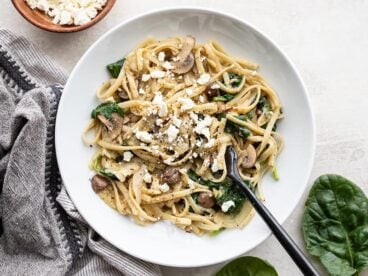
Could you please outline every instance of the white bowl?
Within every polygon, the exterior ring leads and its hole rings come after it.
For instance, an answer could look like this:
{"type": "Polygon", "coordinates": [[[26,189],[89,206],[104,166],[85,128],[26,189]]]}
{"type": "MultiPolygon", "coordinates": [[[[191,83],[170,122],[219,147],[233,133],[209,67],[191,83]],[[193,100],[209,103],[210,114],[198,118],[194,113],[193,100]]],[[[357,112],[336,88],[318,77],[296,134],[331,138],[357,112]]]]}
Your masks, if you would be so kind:
{"type": "Polygon", "coordinates": [[[315,144],[315,130],[313,117],[307,92],[299,75],[289,60],[272,41],[253,27],[236,17],[216,11],[196,8],[176,8],[147,13],[122,23],[108,32],[92,45],[79,61],[70,76],[61,99],[57,117],[56,132],[56,148],[59,167],[67,191],[81,215],[102,237],[118,248],[136,257],[155,263],[169,266],[186,267],[204,266],[221,262],[245,253],[261,243],[270,235],[270,231],[258,215],[243,230],[227,230],[215,237],[199,237],[185,232],[168,223],[162,222],[144,227],[136,225],[131,219],[122,216],[105,204],[91,189],[89,179],[92,174],[87,167],[94,150],[84,145],[81,138],[82,130],[90,118],[91,111],[98,103],[95,95],[97,87],[108,78],[105,65],[121,58],[148,36],[160,38],[189,34],[194,35],[199,43],[212,39],[217,40],[233,55],[247,58],[260,64],[260,72],[280,96],[285,117],[279,125],[279,132],[284,135],[286,146],[277,161],[280,177],[278,183],[268,174],[261,183],[266,197],[266,205],[281,224],[289,216],[299,201],[307,183],[313,163],[315,144]]]}

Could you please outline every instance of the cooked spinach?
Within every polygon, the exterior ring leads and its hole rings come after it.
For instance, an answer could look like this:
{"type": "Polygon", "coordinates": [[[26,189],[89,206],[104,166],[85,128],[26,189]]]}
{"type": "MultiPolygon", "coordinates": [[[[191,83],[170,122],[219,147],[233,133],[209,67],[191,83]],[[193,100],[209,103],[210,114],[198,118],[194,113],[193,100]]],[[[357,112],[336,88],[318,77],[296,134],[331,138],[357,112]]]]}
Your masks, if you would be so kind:
{"type": "Polygon", "coordinates": [[[117,61],[113,63],[107,65],[107,68],[112,78],[117,78],[122,68],[125,61],[125,58],[122,59],[117,61]]]}
{"type": "Polygon", "coordinates": [[[93,169],[98,173],[102,175],[111,179],[112,180],[118,180],[118,179],[113,173],[109,172],[106,171],[106,169],[101,167],[101,162],[102,156],[100,155],[98,156],[97,156],[93,163],[93,169]]]}
{"type": "Polygon", "coordinates": [[[220,188],[220,195],[216,199],[218,205],[221,206],[224,202],[229,201],[233,201],[235,206],[231,206],[226,213],[227,214],[238,214],[241,209],[246,199],[246,198],[242,191],[236,185],[232,184],[232,182],[230,179],[230,184],[226,185],[222,185],[220,188]]]}
{"type": "MultiPolygon", "coordinates": [[[[277,124],[276,121],[272,128],[272,131],[276,131],[277,129],[277,124]]],[[[263,125],[262,124],[261,128],[266,129],[268,125],[268,123],[267,123],[263,125]]]]}
{"type": "MultiPolygon", "coordinates": [[[[247,138],[251,133],[249,129],[243,126],[241,126],[229,120],[227,120],[225,127],[225,132],[234,134],[239,136],[243,138],[247,138]]],[[[226,118],[226,114],[224,113],[221,113],[217,114],[217,119],[220,120],[223,118],[226,118]]],[[[248,116],[244,115],[240,115],[238,116],[234,116],[240,120],[246,120],[248,116]]]]}
{"type": "Polygon", "coordinates": [[[229,73],[228,76],[229,74],[230,83],[233,88],[236,87],[237,87],[241,84],[242,80],[242,76],[239,75],[235,73],[229,73]]]}
{"type": "Polygon", "coordinates": [[[121,108],[120,108],[118,104],[114,102],[107,102],[99,105],[93,110],[91,116],[96,119],[99,114],[103,115],[106,119],[110,119],[112,114],[114,113],[118,113],[120,116],[124,116],[124,110],[121,108]]]}
{"type": "Polygon", "coordinates": [[[319,177],[314,183],[308,196],[304,212],[303,223],[303,230],[306,247],[310,254],[318,257],[330,275],[356,275],[368,266],[368,199],[361,189],[352,182],[345,178],[339,175],[327,174],[319,177]]]}
{"type": "Polygon", "coordinates": [[[271,105],[267,98],[265,96],[261,96],[261,97],[258,102],[257,105],[257,109],[264,111],[262,112],[267,112],[272,110],[271,105]]]}
{"type": "Polygon", "coordinates": [[[234,260],[224,266],[221,270],[216,273],[216,276],[277,276],[278,274],[274,267],[266,261],[256,257],[250,256],[244,256],[246,257],[241,257],[234,260]]]}
{"type": "Polygon", "coordinates": [[[191,169],[187,172],[189,178],[194,181],[202,185],[209,187],[211,189],[213,188],[218,189],[220,187],[220,183],[213,182],[208,180],[204,180],[191,169]]]}
{"type": "Polygon", "coordinates": [[[214,230],[209,233],[208,235],[211,237],[217,236],[218,235],[226,229],[225,227],[222,227],[217,230],[214,230]]]}
{"type": "Polygon", "coordinates": [[[211,99],[215,102],[227,102],[233,99],[236,95],[237,94],[231,94],[223,92],[219,95],[221,96],[216,96],[211,99]]]}
{"type": "MultiPolygon", "coordinates": [[[[187,172],[189,178],[194,181],[200,184],[208,187],[211,189],[215,189],[219,190],[219,196],[216,197],[217,204],[220,206],[225,202],[231,200],[234,202],[235,206],[230,207],[226,214],[237,214],[241,209],[246,199],[246,198],[242,192],[237,186],[233,184],[230,178],[226,178],[223,182],[216,183],[209,180],[205,180],[199,176],[191,169],[187,172]]],[[[196,201],[198,196],[191,196],[196,201]]],[[[249,182],[244,181],[245,184],[249,186],[249,182]]]]}

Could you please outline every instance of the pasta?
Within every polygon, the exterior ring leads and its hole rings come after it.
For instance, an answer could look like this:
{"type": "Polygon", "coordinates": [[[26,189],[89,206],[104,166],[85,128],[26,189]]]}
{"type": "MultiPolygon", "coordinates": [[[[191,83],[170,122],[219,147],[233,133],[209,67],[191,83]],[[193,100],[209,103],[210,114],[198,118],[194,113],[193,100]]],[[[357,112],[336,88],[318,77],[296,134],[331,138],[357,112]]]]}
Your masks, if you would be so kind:
{"type": "Polygon", "coordinates": [[[265,200],[260,187],[262,176],[271,168],[278,179],[275,161],[283,146],[283,138],[276,130],[277,121],[283,117],[281,106],[278,96],[257,71],[259,66],[247,60],[229,55],[219,43],[213,41],[203,44],[197,43],[192,35],[158,40],[147,38],[123,59],[107,66],[112,77],[98,88],[97,97],[103,102],[92,111],[92,118],[83,132],[84,144],[97,147],[89,167],[97,173],[91,180],[93,189],[109,206],[121,214],[132,217],[137,224],[144,225],[167,219],[183,230],[197,234],[216,233],[226,228],[243,228],[255,213],[251,205],[227,176],[224,156],[227,145],[233,145],[239,156],[238,164],[240,176],[255,192],[260,199],[265,200]]]}

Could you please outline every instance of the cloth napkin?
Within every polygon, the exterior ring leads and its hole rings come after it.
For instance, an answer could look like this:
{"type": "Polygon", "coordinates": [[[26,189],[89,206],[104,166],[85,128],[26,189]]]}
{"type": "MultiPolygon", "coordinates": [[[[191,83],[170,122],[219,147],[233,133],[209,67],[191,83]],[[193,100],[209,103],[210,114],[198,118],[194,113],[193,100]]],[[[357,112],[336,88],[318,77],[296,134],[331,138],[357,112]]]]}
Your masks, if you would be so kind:
{"type": "Polygon", "coordinates": [[[67,75],[35,46],[22,37],[16,35],[0,27],[0,227],[0,275],[123,275],[161,275],[159,267],[135,258],[120,251],[104,240],[88,226],[75,208],[64,189],[58,170],[55,153],[54,142],[55,121],[58,104],[67,75]]]}

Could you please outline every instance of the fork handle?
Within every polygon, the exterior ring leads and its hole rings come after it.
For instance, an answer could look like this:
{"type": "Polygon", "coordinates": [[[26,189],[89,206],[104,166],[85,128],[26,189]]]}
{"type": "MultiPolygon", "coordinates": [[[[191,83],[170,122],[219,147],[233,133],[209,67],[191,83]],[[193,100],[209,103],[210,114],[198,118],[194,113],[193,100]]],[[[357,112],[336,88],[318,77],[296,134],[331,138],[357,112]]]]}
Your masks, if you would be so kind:
{"type": "Polygon", "coordinates": [[[247,185],[245,185],[243,181],[242,182],[239,175],[236,171],[237,176],[233,173],[228,175],[237,185],[242,191],[246,196],[258,213],[263,219],[269,227],[277,239],[287,252],[304,275],[311,276],[318,276],[320,275],[298,246],[279,223],[271,213],[265,206],[255,195],[247,185]]]}

